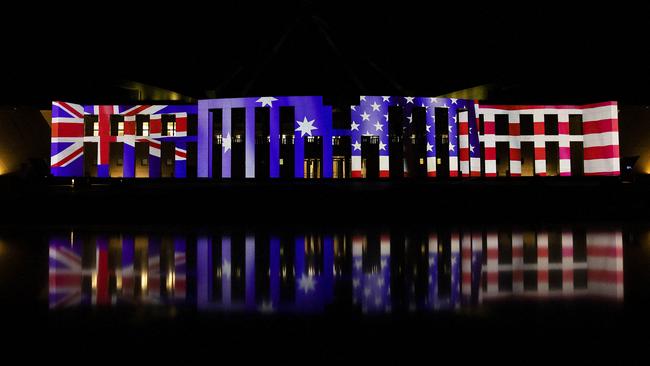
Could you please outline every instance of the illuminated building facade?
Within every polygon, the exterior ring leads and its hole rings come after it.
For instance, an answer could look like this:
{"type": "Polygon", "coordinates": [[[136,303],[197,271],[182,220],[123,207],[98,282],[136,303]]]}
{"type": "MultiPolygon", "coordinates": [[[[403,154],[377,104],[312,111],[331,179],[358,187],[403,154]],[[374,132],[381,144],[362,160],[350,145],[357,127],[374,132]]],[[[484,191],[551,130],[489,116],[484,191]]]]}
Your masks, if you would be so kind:
{"type": "Polygon", "coordinates": [[[379,96],[362,96],[358,104],[338,114],[318,96],[295,97],[261,97],[200,100],[197,105],[138,105],[134,106],[88,105],[54,102],[52,108],[51,171],[54,176],[136,177],[269,178],[346,178],[543,176],[620,175],[617,102],[582,105],[529,106],[501,105],[482,105],[478,101],[449,98],[379,96]]]}
{"type": "Polygon", "coordinates": [[[260,312],[285,311],[322,311],[337,299],[368,313],[398,311],[430,311],[471,307],[506,298],[523,299],[567,299],[592,297],[623,301],[623,235],[620,229],[572,229],[549,227],[535,230],[521,229],[466,229],[440,230],[402,236],[390,232],[306,233],[291,235],[245,232],[202,234],[195,236],[168,234],[69,232],[51,236],[49,242],[49,299],[51,308],[84,305],[117,305],[133,303],[196,305],[200,310],[236,310],[260,312]]]}

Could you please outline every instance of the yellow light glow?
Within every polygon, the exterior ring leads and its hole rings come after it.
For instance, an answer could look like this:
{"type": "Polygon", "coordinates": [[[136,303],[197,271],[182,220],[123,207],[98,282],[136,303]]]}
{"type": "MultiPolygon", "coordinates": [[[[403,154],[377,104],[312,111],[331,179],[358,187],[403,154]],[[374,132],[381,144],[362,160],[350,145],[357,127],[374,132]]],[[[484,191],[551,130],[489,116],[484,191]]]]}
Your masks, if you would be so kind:
{"type": "Polygon", "coordinates": [[[144,271],[141,275],[141,288],[142,292],[145,292],[147,290],[148,280],[148,274],[145,272],[144,271]]]}
{"type": "Polygon", "coordinates": [[[91,282],[92,290],[96,290],[97,288],[97,272],[95,271],[93,271],[91,277],[91,282]]]}

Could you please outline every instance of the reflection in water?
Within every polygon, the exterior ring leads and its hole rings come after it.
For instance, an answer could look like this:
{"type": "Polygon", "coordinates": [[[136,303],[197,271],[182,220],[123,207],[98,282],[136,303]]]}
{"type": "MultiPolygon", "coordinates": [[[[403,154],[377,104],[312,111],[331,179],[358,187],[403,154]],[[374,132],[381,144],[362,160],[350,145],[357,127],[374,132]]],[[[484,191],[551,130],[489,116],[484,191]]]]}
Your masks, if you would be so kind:
{"type": "Polygon", "coordinates": [[[280,235],[253,233],[235,233],[212,235],[146,235],[125,233],[114,235],[72,232],[50,236],[49,255],[49,303],[51,308],[81,305],[151,304],[173,304],[195,306],[200,309],[297,312],[322,311],[329,305],[350,305],[370,313],[403,310],[438,310],[472,307],[503,299],[599,297],[619,301],[623,299],[623,261],[622,234],[620,230],[553,229],[532,231],[516,230],[447,230],[409,234],[373,232],[345,234],[320,234],[280,235]]]}

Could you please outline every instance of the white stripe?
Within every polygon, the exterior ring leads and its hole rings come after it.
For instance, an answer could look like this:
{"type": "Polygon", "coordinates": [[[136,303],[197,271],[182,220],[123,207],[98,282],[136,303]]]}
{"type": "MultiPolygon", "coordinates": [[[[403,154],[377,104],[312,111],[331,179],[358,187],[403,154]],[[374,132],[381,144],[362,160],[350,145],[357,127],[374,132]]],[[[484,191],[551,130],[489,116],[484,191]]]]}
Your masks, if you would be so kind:
{"type": "Polygon", "coordinates": [[[52,119],[52,123],[68,123],[81,124],[85,123],[83,118],[73,117],[53,117],[52,119]]]}
{"type": "Polygon", "coordinates": [[[593,173],[620,172],[620,158],[612,158],[608,159],[600,159],[584,160],[584,173],[593,173]]]}
{"type": "Polygon", "coordinates": [[[619,145],[619,139],[618,132],[602,132],[604,133],[590,134],[584,135],[584,147],[602,146],[619,145]]]}
{"type": "Polygon", "coordinates": [[[609,106],[604,106],[593,108],[589,108],[584,110],[583,118],[583,122],[588,122],[601,120],[608,119],[617,119],[618,115],[618,110],[617,105],[607,105],[609,106]]]}
{"type": "Polygon", "coordinates": [[[380,171],[388,171],[389,169],[389,156],[379,156],[380,171]]]}
{"type": "MultiPolygon", "coordinates": [[[[76,150],[84,146],[82,142],[74,142],[73,144],[63,150],[59,152],[55,155],[51,157],[51,165],[54,165],[66,158],[76,150]]],[[[73,161],[77,159],[75,158],[65,163],[63,166],[66,166],[73,161]]],[[[84,154],[82,153],[77,156],[77,158],[82,155],[84,154]]]]}

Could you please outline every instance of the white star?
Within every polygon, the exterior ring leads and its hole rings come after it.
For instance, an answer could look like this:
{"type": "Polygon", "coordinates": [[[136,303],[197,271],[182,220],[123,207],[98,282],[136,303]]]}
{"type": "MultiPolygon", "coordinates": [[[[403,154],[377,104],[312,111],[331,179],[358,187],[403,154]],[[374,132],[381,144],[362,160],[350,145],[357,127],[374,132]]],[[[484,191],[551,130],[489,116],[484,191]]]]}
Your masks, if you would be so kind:
{"type": "Polygon", "coordinates": [[[449,151],[455,151],[454,149],[455,147],[456,146],[450,143],[449,146],[449,151]]]}
{"type": "Polygon", "coordinates": [[[407,117],[407,118],[410,124],[411,122],[412,124],[413,117],[412,113],[411,115],[407,117]]]}
{"type": "Polygon", "coordinates": [[[436,103],[437,102],[437,98],[430,98],[430,102],[432,103],[436,103]]]}
{"type": "Polygon", "coordinates": [[[470,144],[469,148],[470,150],[470,152],[474,152],[474,146],[470,144]]]}
{"type": "Polygon", "coordinates": [[[387,263],[387,260],[386,259],[382,259],[380,263],[380,265],[382,269],[386,267],[387,263]]]}
{"type": "Polygon", "coordinates": [[[431,132],[430,130],[432,126],[430,125],[426,125],[425,127],[427,132],[429,133],[431,132]]]}
{"type": "Polygon", "coordinates": [[[459,99],[455,98],[450,98],[450,99],[452,103],[453,104],[457,104],[457,100],[459,99]]]}
{"type": "Polygon", "coordinates": [[[371,134],[370,131],[367,130],[366,133],[363,134],[363,136],[373,136],[372,132],[371,134]]]}
{"type": "Polygon", "coordinates": [[[389,115],[387,114],[385,114],[383,115],[386,121],[388,121],[389,117],[389,115]]]}
{"type": "Polygon", "coordinates": [[[353,288],[358,288],[360,285],[360,280],[358,278],[354,278],[352,284],[353,284],[353,288]]]}
{"type": "Polygon", "coordinates": [[[375,121],[377,122],[373,125],[375,127],[376,131],[383,131],[383,124],[380,124],[379,121],[375,121]]]}
{"type": "Polygon", "coordinates": [[[315,289],[316,281],[314,277],[303,274],[299,281],[299,288],[305,292],[306,294],[310,291],[315,289]]]}
{"type": "Polygon", "coordinates": [[[367,298],[368,297],[371,295],[371,289],[369,287],[365,287],[367,288],[364,288],[364,294],[367,298]]]}
{"type": "Polygon", "coordinates": [[[380,277],[377,281],[377,286],[379,287],[383,287],[385,283],[384,279],[380,277]]]}
{"type": "Polygon", "coordinates": [[[312,136],[311,130],[319,129],[312,124],[316,121],[314,120],[310,120],[308,121],[306,115],[301,123],[301,121],[295,121],[298,123],[299,127],[294,130],[296,131],[300,131],[301,133],[301,137],[303,137],[306,133],[310,136],[312,136]]]}
{"type": "Polygon", "coordinates": [[[427,111],[429,107],[430,106],[428,106],[423,103],[422,102],[421,107],[424,107],[427,111]]]}
{"type": "Polygon", "coordinates": [[[359,130],[359,128],[360,124],[358,124],[354,121],[352,121],[351,127],[351,131],[354,130],[360,131],[359,130]]]}
{"type": "Polygon", "coordinates": [[[361,145],[358,141],[358,140],[353,144],[352,145],[354,149],[354,151],[359,150],[361,150],[361,145]]]}
{"type": "Polygon", "coordinates": [[[390,96],[382,96],[382,100],[383,98],[382,102],[389,102],[390,100],[390,96]]]}
{"type": "Polygon", "coordinates": [[[385,149],[386,145],[387,144],[385,144],[381,141],[379,141],[379,150],[387,150],[385,149]]]}
{"type": "Polygon", "coordinates": [[[366,101],[366,96],[360,96],[360,101],[366,101]]]}
{"type": "Polygon", "coordinates": [[[356,111],[356,106],[355,105],[351,105],[351,110],[356,111]]]}
{"type": "Polygon", "coordinates": [[[222,138],[222,145],[224,149],[224,153],[231,149],[231,137],[229,132],[226,137],[222,138]]]}
{"type": "Polygon", "coordinates": [[[367,112],[363,111],[365,112],[362,114],[361,115],[363,121],[365,121],[369,120],[369,116],[370,116],[367,112]]]}
{"type": "Polygon", "coordinates": [[[455,265],[457,261],[457,258],[456,257],[452,257],[451,262],[452,265],[455,265]]]}
{"type": "Polygon", "coordinates": [[[228,261],[226,260],[222,262],[222,276],[226,278],[229,278],[231,275],[231,263],[228,261]]]}
{"type": "Polygon", "coordinates": [[[469,132],[470,135],[472,132],[472,128],[470,127],[468,132],[469,132]]]}
{"type": "Polygon", "coordinates": [[[430,151],[433,152],[432,147],[433,149],[433,145],[432,145],[428,142],[427,142],[426,149],[426,151],[430,151]]]}
{"type": "Polygon", "coordinates": [[[449,133],[450,132],[451,132],[453,128],[452,126],[448,126],[449,133]]]}
{"type": "Polygon", "coordinates": [[[452,118],[454,122],[455,124],[457,120],[457,119],[456,115],[455,117],[454,115],[452,118]]]}
{"type": "Polygon", "coordinates": [[[273,101],[277,101],[279,99],[272,97],[261,97],[255,102],[259,102],[262,103],[262,107],[268,106],[272,107],[272,103],[273,101]]]}
{"type": "Polygon", "coordinates": [[[382,301],[380,297],[378,296],[376,296],[375,299],[375,306],[380,306],[382,303],[382,301]]]}
{"type": "Polygon", "coordinates": [[[405,97],[407,105],[409,103],[414,104],[414,97],[405,97]]]}
{"type": "Polygon", "coordinates": [[[372,110],[375,111],[379,111],[380,105],[375,102],[374,101],[372,105],[371,103],[372,110]]]}

